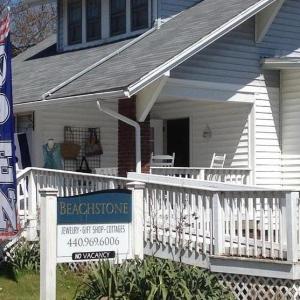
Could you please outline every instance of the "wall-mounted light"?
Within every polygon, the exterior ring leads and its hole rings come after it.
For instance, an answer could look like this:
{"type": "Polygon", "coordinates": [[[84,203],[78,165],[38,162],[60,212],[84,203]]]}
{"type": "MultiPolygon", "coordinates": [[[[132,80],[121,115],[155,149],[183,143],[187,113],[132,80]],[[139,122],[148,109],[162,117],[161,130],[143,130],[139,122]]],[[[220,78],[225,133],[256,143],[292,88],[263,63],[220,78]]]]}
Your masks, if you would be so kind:
{"type": "Polygon", "coordinates": [[[209,126],[207,124],[203,132],[202,137],[203,137],[205,141],[209,141],[210,140],[212,136],[212,132],[209,126]]]}

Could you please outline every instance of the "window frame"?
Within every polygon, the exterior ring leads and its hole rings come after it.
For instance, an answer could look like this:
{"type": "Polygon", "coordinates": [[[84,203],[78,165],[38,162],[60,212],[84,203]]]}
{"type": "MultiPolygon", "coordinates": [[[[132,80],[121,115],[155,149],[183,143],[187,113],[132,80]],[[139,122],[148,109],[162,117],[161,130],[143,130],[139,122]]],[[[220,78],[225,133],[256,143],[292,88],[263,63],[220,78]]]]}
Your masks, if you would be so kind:
{"type": "MultiPolygon", "coordinates": [[[[137,31],[140,30],[149,28],[149,18],[151,18],[151,15],[149,15],[149,10],[150,10],[149,6],[149,2],[152,2],[148,0],[144,0],[146,1],[145,6],[147,10],[147,19],[146,26],[142,25],[142,27],[140,27],[134,28],[133,19],[134,21],[133,14],[133,1],[135,0],[130,0],[130,28],[131,32],[137,31]]],[[[135,8],[135,9],[139,10],[140,9],[139,7],[135,8]]],[[[142,8],[144,6],[143,4],[142,8]]]]}
{"type": "MultiPolygon", "coordinates": [[[[83,17],[82,4],[82,0],[68,0],[67,3],[67,31],[68,41],[68,45],[73,45],[80,44],[83,42],[82,29],[83,23],[82,21],[83,17]],[[70,8],[71,4],[72,4],[76,3],[77,1],[80,6],[80,21],[75,22],[78,23],[78,27],[79,25],[81,29],[80,35],[80,39],[75,41],[70,41],[70,8]],[[73,2],[75,3],[72,3],[73,2]]],[[[73,26],[77,26],[77,25],[73,25],[73,26]]]]}
{"type": "Polygon", "coordinates": [[[115,14],[121,14],[122,17],[126,17],[124,19],[124,29],[115,33],[112,32],[112,2],[115,0],[109,0],[109,29],[110,37],[120,36],[121,35],[126,34],[128,30],[127,28],[128,8],[128,4],[126,0],[121,0],[124,1],[125,7],[124,13],[123,13],[120,12],[115,14]]]}
{"type": "MultiPolygon", "coordinates": [[[[97,40],[101,40],[102,38],[102,6],[101,8],[102,1],[100,0],[96,0],[98,4],[99,4],[97,8],[99,14],[96,15],[99,17],[89,18],[88,17],[88,2],[91,1],[96,1],[94,0],[85,0],[85,4],[86,8],[85,7],[86,17],[85,27],[86,35],[86,43],[92,42],[97,40]],[[89,38],[88,31],[89,28],[88,25],[91,20],[99,25],[99,31],[100,29],[99,35],[95,36],[96,37],[89,38]]],[[[82,3],[83,5],[83,2],[82,3]]]]}
{"type": "Polygon", "coordinates": [[[101,34],[100,38],[92,41],[87,41],[87,19],[86,21],[87,13],[86,11],[87,7],[86,0],[81,0],[82,6],[82,38],[81,43],[69,45],[68,40],[68,0],[62,0],[63,2],[62,12],[63,24],[62,32],[63,34],[63,39],[58,43],[62,43],[62,51],[70,51],[90,47],[96,46],[113,42],[123,39],[131,37],[144,33],[152,27],[152,10],[153,0],[148,0],[148,27],[139,30],[131,31],[131,0],[126,0],[126,29],[125,33],[111,36],[110,21],[110,0],[100,0],[101,19],[100,23],[101,25],[101,34]]]}

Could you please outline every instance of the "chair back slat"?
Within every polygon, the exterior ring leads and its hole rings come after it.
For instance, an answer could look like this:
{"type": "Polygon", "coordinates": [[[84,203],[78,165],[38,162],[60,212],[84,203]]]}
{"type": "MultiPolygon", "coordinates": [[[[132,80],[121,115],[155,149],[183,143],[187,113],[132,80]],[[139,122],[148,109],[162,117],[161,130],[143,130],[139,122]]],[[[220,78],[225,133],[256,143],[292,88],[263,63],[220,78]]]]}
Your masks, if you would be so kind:
{"type": "Polygon", "coordinates": [[[175,158],[175,154],[174,152],[172,156],[170,155],[155,155],[152,153],[151,154],[150,166],[153,167],[172,167],[174,166],[175,158]]]}
{"type": "Polygon", "coordinates": [[[225,163],[226,158],[226,154],[218,155],[215,153],[214,153],[212,158],[210,168],[223,168],[225,163]]]}

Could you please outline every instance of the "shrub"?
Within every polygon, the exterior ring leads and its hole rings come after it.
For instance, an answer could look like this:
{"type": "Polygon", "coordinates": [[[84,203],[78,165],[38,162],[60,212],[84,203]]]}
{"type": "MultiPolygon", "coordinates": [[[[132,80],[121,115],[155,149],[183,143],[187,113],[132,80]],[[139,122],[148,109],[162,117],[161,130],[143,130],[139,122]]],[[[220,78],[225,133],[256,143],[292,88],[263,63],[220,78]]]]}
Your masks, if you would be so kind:
{"type": "Polygon", "coordinates": [[[18,242],[16,246],[15,246],[6,253],[6,258],[7,264],[11,266],[17,276],[21,272],[28,271],[32,271],[36,272],[39,271],[40,263],[40,254],[39,243],[35,242],[28,242],[23,239],[18,242]]]}
{"type": "Polygon", "coordinates": [[[185,299],[189,300],[208,299],[231,299],[230,293],[221,286],[216,277],[212,275],[208,272],[196,267],[189,266],[181,263],[177,263],[167,260],[158,259],[153,257],[149,257],[142,261],[137,260],[126,262],[120,265],[113,265],[108,262],[99,262],[88,274],[86,281],[77,294],[76,300],[91,299],[111,299],[134,300],[148,299],[149,300],[168,300],[185,299]]]}

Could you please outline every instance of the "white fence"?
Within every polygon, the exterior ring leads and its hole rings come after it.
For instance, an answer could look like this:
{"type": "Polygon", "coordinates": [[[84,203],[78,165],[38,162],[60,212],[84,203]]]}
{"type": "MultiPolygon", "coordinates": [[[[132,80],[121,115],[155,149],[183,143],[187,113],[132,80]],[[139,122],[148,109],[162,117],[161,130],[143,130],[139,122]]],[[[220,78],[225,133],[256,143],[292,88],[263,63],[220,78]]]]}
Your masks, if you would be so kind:
{"type": "Polygon", "coordinates": [[[300,247],[300,233],[299,229],[300,219],[299,210],[300,204],[298,192],[273,191],[261,188],[214,183],[203,183],[196,180],[176,178],[164,179],[164,176],[136,174],[129,174],[129,179],[147,182],[144,197],[145,207],[144,211],[145,229],[145,241],[156,242],[165,247],[169,246],[183,249],[199,253],[220,256],[231,256],[296,261],[300,258],[298,254],[300,247]]]}
{"type": "Polygon", "coordinates": [[[229,168],[195,168],[173,167],[151,167],[151,172],[152,174],[185,178],[195,179],[202,180],[215,181],[234,184],[252,184],[251,175],[251,169],[229,168]]]}
{"type": "Polygon", "coordinates": [[[126,183],[130,182],[126,178],[82,173],[66,171],[54,170],[38,168],[27,168],[17,174],[17,207],[19,215],[19,221],[22,228],[26,225],[29,236],[28,239],[35,239],[36,235],[36,231],[39,225],[40,196],[39,191],[44,188],[53,188],[58,189],[58,197],[68,196],[72,196],[100,190],[122,188],[126,188],[126,183]]]}
{"type": "Polygon", "coordinates": [[[32,168],[18,174],[18,208],[20,215],[20,223],[27,227],[29,240],[36,238],[39,222],[39,216],[40,200],[38,191],[43,188],[57,188],[60,196],[69,196],[106,189],[117,188],[125,188],[129,182],[137,181],[145,183],[145,189],[143,193],[144,205],[144,243],[154,243],[161,247],[169,247],[207,256],[240,257],[275,260],[286,260],[290,262],[295,262],[299,260],[300,240],[300,205],[299,194],[295,192],[272,190],[256,187],[163,176],[131,173],[125,178],[32,168]]]}

